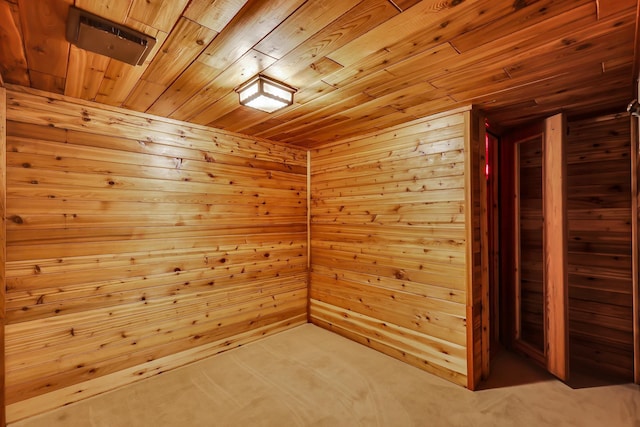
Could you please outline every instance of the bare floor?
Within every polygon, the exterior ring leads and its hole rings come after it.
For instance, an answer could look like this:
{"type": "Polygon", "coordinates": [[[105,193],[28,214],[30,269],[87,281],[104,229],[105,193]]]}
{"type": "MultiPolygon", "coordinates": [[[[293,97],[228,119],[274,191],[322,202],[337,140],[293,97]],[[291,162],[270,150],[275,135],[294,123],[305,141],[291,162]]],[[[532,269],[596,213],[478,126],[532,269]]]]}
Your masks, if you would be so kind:
{"type": "Polygon", "coordinates": [[[12,424],[12,427],[103,427],[296,426],[518,426],[627,426],[640,427],[640,387],[630,384],[573,389],[507,352],[501,353],[496,359],[492,375],[483,390],[472,392],[312,325],[304,325],[214,357],[37,417],[12,424]]]}

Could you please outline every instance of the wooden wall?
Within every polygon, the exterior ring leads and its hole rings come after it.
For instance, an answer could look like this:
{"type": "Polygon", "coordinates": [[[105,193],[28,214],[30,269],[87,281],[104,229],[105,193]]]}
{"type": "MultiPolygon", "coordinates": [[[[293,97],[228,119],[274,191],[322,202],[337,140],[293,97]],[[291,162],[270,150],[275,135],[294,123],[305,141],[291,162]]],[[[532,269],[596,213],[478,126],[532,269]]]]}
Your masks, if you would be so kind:
{"type": "Polygon", "coordinates": [[[519,283],[517,298],[520,303],[520,310],[516,319],[519,339],[534,347],[539,352],[544,354],[545,341],[544,330],[544,284],[543,277],[544,263],[543,240],[543,179],[542,156],[544,135],[540,134],[527,140],[519,142],[516,146],[518,174],[517,203],[519,248],[517,254],[520,267],[517,272],[519,283]]]}
{"type": "Polygon", "coordinates": [[[631,192],[630,125],[628,115],[622,114],[570,122],[567,150],[568,197],[568,233],[570,352],[572,364],[611,374],[619,375],[629,380],[633,380],[633,296],[632,265],[631,192]]]}
{"type": "Polygon", "coordinates": [[[19,88],[10,87],[7,102],[7,159],[6,368],[8,419],[12,421],[110,389],[216,353],[306,321],[307,291],[307,152],[243,136],[19,88]]]}
{"type": "Polygon", "coordinates": [[[469,351],[482,349],[482,319],[479,311],[482,297],[474,294],[484,289],[471,283],[483,278],[480,239],[481,186],[476,182],[484,168],[475,169],[471,157],[480,155],[478,148],[484,128],[469,123],[476,116],[464,109],[425,118],[413,124],[311,150],[311,241],[310,318],[312,322],[462,385],[473,388],[476,368],[480,369],[483,359],[467,355],[469,351]]]}

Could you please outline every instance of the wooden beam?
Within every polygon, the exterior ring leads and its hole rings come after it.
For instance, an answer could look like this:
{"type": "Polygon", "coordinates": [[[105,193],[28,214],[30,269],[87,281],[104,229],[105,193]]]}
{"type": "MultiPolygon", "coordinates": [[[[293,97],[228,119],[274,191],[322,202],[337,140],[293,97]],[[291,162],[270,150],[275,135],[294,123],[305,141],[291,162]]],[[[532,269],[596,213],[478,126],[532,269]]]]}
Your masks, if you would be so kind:
{"type": "Polygon", "coordinates": [[[569,372],[568,367],[568,296],[567,247],[567,223],[566,190],[567,186],[566,175],[565,116],[561,113],[546,119],[545,124],[545,136],[543,144],[543,204],[544,232],[543,242],[545,258],[544,265],[546,314],[545,319],[546,334],[545,351],[548,370],[562,380],[568,379],[569,372]]]}

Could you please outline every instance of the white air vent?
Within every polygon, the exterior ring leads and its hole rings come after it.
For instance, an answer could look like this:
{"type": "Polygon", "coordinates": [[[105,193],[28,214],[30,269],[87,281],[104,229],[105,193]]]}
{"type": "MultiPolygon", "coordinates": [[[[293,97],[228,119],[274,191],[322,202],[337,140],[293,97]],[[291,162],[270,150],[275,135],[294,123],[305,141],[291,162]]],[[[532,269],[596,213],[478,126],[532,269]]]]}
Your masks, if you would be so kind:
{"type": "Polygon", "coordinates": [[[132,29],[71,6],[69,10],[66,35],[67,40],[80,48],[116,59],[123,62],[134,65],[141,65],[157,41],[154,38],[132,29]]]}

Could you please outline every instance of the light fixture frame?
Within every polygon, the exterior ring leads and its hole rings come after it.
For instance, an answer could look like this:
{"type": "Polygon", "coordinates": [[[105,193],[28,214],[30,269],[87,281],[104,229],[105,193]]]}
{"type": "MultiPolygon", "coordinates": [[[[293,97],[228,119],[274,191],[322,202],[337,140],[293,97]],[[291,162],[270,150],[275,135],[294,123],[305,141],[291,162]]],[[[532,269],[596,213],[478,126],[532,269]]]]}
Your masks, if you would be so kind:
{"type": "Polygon", "coordinates": [[[241,85],[235,90],[239,96],[239,101],[241,105],[260,110],[264,112],[271,113],[278,111],[293,104],[294,94],[298,90],[293,87],[262,74],[259,74],[241,85]],[[254,105],[248,105],[263,97],[272,102],[282,103],[282,105],[274,109],[264,109],[254,105]],[[268,85],[288,93],[288,99],[280,97],[275,94],[268,91],[268,85]],[[252,94],[243,98],[245,91],[249,89],[257,82],[257,90],[252,94]]]}

